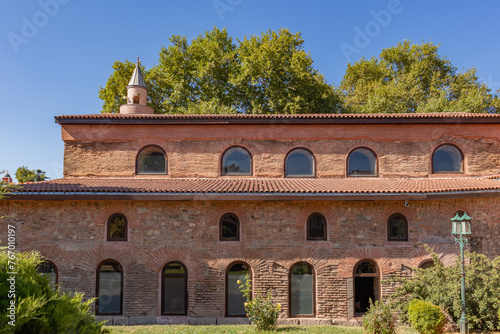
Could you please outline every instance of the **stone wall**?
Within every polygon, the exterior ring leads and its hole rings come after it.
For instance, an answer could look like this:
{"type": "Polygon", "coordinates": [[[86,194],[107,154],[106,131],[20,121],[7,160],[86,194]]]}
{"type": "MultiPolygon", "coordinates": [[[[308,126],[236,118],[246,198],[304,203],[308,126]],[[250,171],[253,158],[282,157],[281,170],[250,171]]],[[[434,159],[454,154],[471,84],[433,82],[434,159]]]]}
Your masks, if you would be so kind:
{"type": "MultiPolygon", "coordinates": [[[[17,229],[17,248],[21,250],[36,249],[58,266],[59,284],[64,290],[85,292],[87,297],[95,296],[96,269],[103,260],[112,259],[120,262],[124,271],[124,319],[116,318],[116,323],[133,323],[155,318],[162,322],[205,321],[223,323],[225,313],[225,274],[229,265],[236,261],[243,261],[251,267],[256,291],[263,291],[272,287],[274,299],[283,305],[281,317],[286,318],[289,311],[288,285],[289,269],[297,262],[306,261],[314,268],[316,285],[316,319],[343,320],[347,319],[347,279],[352,277],[355,265],[362,259],[373,259],[383,277],[412,274],[408,268],[417,266],[429,256],[417,243],[429,243],[436,251],[445,265],[453,265],[457,251],[450,232],[451,227],[450,218],[461,208],[474,218],[472,249],[482,252],[492,257],[500,255],[500,197],[412,202],[406,208],[403,202],[222,202],[200,201],[189,202],[165,201],[138,202],[128,201],[0,201],[0,215],[9,215],[1,223],[15,225],[17,229]],[[189,304],[188,317],[160,317],[160,273],[163,266],[173,260],[182,262],[188,270],[189,304]],[[127,217],[129,225],[128,242],[106,242],[106,220],[113,213],[122,213],[127,217]],[[241,227],[241,241],[218,242],[219,218],[229,211],[239,216],[241,227]],[[387,242],[387,220],[392,213],[403,213],[409,221],[409,242],[387,242]],[[314,212],[322,213],[328,221],[328,241],[306,241],[305,230],[307,217],[314,212]]],[[[394,286],[382,286],[380,295],[385,296],[394,290],[394,286]]],[[[6,243],[6,234],[2,232],[0,243],[6,243]]]]}

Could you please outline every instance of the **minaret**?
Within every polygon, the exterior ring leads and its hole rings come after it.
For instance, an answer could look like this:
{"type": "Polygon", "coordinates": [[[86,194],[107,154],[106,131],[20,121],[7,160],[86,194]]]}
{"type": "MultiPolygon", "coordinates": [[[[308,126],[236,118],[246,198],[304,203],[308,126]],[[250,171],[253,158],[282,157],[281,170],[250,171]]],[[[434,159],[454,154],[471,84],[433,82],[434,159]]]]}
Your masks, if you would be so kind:
{"type": "Polygon", "coordinates": [[[120,114],[154,114],[154,110],[147,105],[147,88],[139,65],[139,58],[138,56],[136,67],[127,87],[128,92],[127,95],[127,104],[121,105],[120,108],[120,114]]]}

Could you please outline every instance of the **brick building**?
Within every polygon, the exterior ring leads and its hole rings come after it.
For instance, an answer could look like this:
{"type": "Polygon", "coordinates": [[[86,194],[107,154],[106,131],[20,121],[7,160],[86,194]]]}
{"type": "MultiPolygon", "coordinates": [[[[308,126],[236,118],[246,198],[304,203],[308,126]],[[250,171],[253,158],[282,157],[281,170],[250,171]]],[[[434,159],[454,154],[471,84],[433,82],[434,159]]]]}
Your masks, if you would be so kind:
{"type": "Polygon", "coordinates": [[[138,66],[128,86],[128,102],[118,114],[56,116],[65,145],[64,178],[26,185],[8,199],[0,202],[0,214],[10,215],[3,221],[16,226],[18,250],[38,249],[47,260],[40,270],[48,273],[61,289],[83,291],[89,297],[100,297],[95,306],[96,314],[116,324],[159,323],[237,323],[246,321],[243,303],[236,281],[250,273],[255,290],[264,292],[270,287],[275,300],[282,305],[281,322],[323,324],[344,322],[365,311],[369,298],[379,299],[391,293],[395,286],[381,284],[382,280],[394,275],[410,275],[412,267],[429,265],[430,257],[418,244],[430,244],[445,265],[453,265],[457,251],[451,232],[450,218],[462,209],[474,218],[471,248],[491,256],[500,256],[500,115],[459,113],[348,115],[159,115],[147,106],[147,91],[138,66]]]}

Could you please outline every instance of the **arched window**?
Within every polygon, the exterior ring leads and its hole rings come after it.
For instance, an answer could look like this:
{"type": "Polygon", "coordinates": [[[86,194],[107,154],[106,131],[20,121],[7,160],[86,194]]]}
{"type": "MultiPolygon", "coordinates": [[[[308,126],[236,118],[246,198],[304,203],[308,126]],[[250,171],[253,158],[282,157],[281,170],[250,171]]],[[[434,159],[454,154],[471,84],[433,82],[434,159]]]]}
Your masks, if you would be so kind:
{"type": "Polygon", "coordinates": [[[322,214],[318,213],[313,213],[308,217],[307,222],[307,240],[327,240],[327,225],[326,218],[322,214]]]}
{"type": "Polygon", "coordinates": [[[252,159],[250,154],[245,148],[241,147],[233,147],[225,151],[223,155],[222,162],[222,168],[221,175],[252,175],[252,159]]]}
{"type": "Polygon", "coordinates": [[[387,223],[388,239],[390,241],[408,241],[408,222],[405,216],[401,214],[397,213],[390,216],[387,223]]]}
{"type": "Polygon", "coordinates": [[[433,260],[431,259],[427,260],[426,260],[422,262],[419,266],[419,268],[423,269],[427,269],[433,267],[434,267],[435,264],[433,260]]]}
{"type": "Polygon", "coordinates": [[[232,213],[227,213],[222,216],[220,220],[219,233],[219,241],[239,241],[239,234],[240,226],[238,217],[232,213]]]}
{"type": "Polygon", "coordinates": [[[147,146],[142,148],[137,157],[137,174],[167,174],[166,154],[160,147],[156,146],[147,146]]]}
{"type": "Polygon", "coordinates": [[[133,97],[133,104],[139,104],[140,102],[140,96],[136,95],[134,96],[133,97]]]}
{"type": "Polygon", "coordinates": [[[187,271],[185,267],[181,262],[168,262],[163,268],[162,273],[162,315],[187,315],[188,294],[187,291],[187,271]]]}
{"type": "Polygon", "coordinates": [[[96,302],[96,313],[102,315],[117,315],[122,314],[123,294],[123,271],[121,265],[117,262],[113,260],[106,260],[99,265],[97,271],[97,282],[96,297],[98,298],[96,302]]]}
{"type": "Polygon", "coordinates": [[[463,172],[463,154],[457,147],[453,145],[446,144],[438,147],[434,152],[432,156],[432,169],[433,173],[446,173],[463,172]]]}
{"type": "Polygon", "coordinates": [[[370,149],[364,148],[358,148],[350,152],[348,158],[347,167],[349,176],[375,176],[378,174],[377,167],[377,159],[375,154],[370,149]]]}
{"type": "Polygon", "coordinates": [[[308,177],[315,176],[315,164],[314,157],[311,152],[305,149],[295,149],[289,152],[285,160],[285,176],[290,177],[308,177]]]}
{"type": "Polygon", "coordinates": [[[48,260],[45,260],[39,264],[36,268],[36,271],[41,274],[47,277],[52,288],[56,288],[55,287],[58,281],[58,273],[57,268],[54,263],[48,260]]]}
{"type": "Polygon", "coordinates": [[[294,265],[290,271],[289,285],[290,311],[290,316],[315,316],[315,283],[313,269],[308,263],[302,262],[294,265]]]}
{"type": "Polygon", "coordinates": [[[127,236],[128,224],[127,220],[125,216],[119,213],[115,213],[108,218],[107,225],[107,241],[127,241],[127,236]]]}
{"type": "Polygon", "coordinates": [[[243,294],[238,287],[242,284],[237,283],[238,281],[245,282],[245,278],[247,274],[250,275],[249,266],[245,263],[239,262],[231,265],[228,269],[226,273],[226,316],[246,316],[246,312],[244,306],[246,299],[243,294]]]}
{"type": "Polygon", "coordinates": [[[370,298],[374,302],[379,299],[379,275],[376,264],[369,260],[361,260],[356,266],[354,272],[354,302],[355,312],[360,313],[366,312],[369,308],[369,302],[370,298]]]}

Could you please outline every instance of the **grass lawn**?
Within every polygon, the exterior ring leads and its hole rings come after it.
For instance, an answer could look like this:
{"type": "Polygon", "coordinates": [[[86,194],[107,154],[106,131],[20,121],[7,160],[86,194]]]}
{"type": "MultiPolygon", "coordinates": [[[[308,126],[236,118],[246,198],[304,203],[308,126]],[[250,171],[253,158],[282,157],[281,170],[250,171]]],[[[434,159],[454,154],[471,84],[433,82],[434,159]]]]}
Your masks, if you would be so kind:
{"type": "MultiPolygon", "coordinates": [[[[128,333],[141,334],[157,333],[160,334],[170,333],[193,334],[234,334],[269,333],[278,334],[282,333],[287,334],[344,334],[364,334],[363,327],[320,326],[279,326],[275,332],[260,332],[256,331],[254,326],[246,325],[228,325],[206,326],[172,325],[149,325],[147,326],[104,326],[110,329],[112,334],[130,334],[128,333]]],[[[408,334],[415,334],[416,332],[407,328],[403,328],[399,333],[408,334]]]]}

